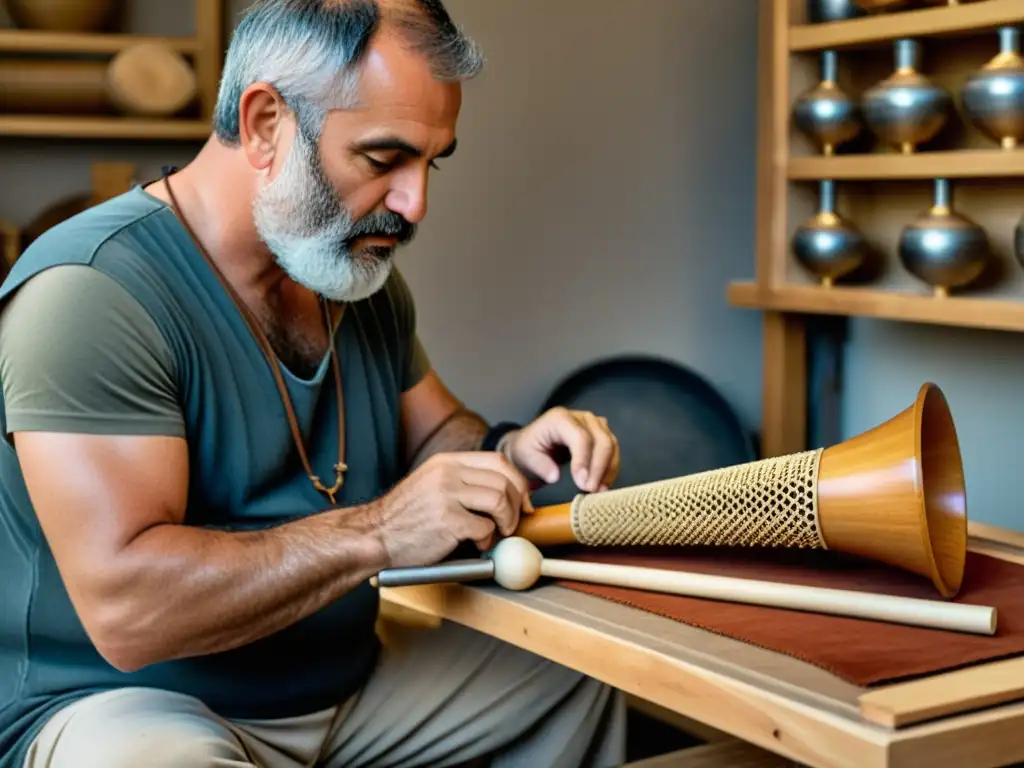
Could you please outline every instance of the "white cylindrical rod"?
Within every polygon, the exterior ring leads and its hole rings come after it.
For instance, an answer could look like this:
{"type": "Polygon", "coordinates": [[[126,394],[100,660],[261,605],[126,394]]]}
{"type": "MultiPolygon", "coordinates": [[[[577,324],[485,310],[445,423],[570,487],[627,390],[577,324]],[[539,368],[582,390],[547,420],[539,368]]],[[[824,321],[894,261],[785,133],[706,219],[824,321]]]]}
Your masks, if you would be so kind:
{"type": "Polygon", "coordinates": [[[992,636],[996,631],[997,611],[992,607],[852,591],[674,571],[665,569],[550,559],[542,559],[541,574],[553,578],[718,600],[837,615],[992,636]]]}

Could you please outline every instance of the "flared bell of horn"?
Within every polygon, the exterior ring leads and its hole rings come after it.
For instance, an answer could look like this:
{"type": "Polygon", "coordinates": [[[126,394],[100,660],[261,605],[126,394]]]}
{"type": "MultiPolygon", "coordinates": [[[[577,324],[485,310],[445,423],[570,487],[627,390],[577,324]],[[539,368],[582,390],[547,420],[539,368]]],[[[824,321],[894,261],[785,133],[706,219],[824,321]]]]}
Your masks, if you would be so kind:
{"type": "Polygon", "coordinates": [[[826,549],[883,563],[928,578],[943,597],[954,597],[961,587],[967,551],[967,512],[962,460],[954,422],[941,388],[930,383],[922,386],[914,403],[890,420],[837,445],[594,494],[579,494],[572,502],[540,508],[522,517],[516,534],[540,546],[577,543],[594,546],[740,546],[826,549]]]}

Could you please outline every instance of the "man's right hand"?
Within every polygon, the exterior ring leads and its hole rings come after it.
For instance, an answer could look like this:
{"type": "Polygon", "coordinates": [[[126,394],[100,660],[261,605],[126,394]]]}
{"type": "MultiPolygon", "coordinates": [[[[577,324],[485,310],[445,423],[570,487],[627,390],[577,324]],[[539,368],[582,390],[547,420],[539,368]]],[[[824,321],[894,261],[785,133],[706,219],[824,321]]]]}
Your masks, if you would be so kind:
{"type": "Polygon", "coordinates": [[[463,541],[473,541],[482,552],[496,544],[498,535],[509,536],[516,530],[521,512],[532,513],[527,479],[502,454],[494,452],[453,452],[436,454],[413,471],[380,500],[379,532],[390,568],[437,563],[449,554],[463,541]]]}

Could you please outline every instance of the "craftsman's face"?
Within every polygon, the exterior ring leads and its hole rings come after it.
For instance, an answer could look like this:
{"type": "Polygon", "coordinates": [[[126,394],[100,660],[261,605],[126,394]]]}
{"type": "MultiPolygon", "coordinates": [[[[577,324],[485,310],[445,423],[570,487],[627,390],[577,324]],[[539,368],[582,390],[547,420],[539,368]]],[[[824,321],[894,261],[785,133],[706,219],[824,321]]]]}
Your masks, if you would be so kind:
{"type": "Polygon", "coordinates": [[[357,301],[379,291],[391,272],[396,247],[410,241],[426,214],[427,180],[436,159],[452,154],[461,94],[459,85],[434,81],[426,61],[406,51],[395,38],[381,34],[367,55],[356,108],[329,112],[318,147],[312,138],[294,127],[283,139],[284,160],[269,174],[274,178],[260,186],[254,206],[255,224],[282,268],[295,281],[335,301],[357,301]]]}

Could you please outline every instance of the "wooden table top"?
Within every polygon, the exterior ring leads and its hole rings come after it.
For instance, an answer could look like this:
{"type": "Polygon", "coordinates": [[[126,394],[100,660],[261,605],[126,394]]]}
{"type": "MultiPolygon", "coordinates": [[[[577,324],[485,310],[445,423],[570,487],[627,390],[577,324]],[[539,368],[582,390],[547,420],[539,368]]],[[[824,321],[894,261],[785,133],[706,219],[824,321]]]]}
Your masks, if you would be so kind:
{"type": "MultiPolygon", "coordinates": [[[[826,768],[896,768],[925,765],[934,768],[1005,766],[1024,761],[1024,657],[984,664],[911,682],[867,689],[847,683],[828,672],[794,658],[596,597],[548,584],[525,592],[510,592],[490,584],[449,584],[381,589],[387,607],[463,624],[570,667],[645,701],[805,765],[826,768]]],[[[1024,534],[972,523],[970,549],[1024,563],[1024,534]]]]}

